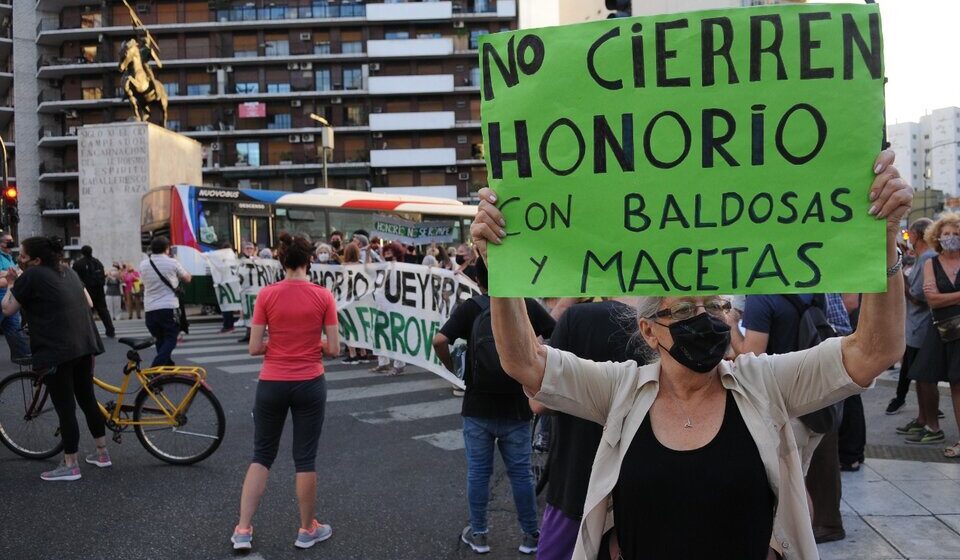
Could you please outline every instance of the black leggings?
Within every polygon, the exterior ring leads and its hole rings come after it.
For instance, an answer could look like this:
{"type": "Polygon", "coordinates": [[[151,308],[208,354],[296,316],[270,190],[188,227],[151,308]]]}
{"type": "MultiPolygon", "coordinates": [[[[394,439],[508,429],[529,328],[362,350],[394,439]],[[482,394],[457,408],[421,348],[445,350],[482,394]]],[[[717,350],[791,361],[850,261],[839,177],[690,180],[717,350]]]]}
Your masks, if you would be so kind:
{"type": "Polygon", "coordinates": [[[105,424],[94,393],[93,374],[93,355],[88,355],[60,364],[44,377],[50,398],[58,415],[65,454],[77,454],[79,442],[79,428],[75,413],[75,404],[79,404],[85,416],[88,428],[94,438],[104,437],[105,433],[105,424]]]}
{"type": "Polygon", "coordinates": [[[257,387],[254,409],[254,453],[253,462],[270,469],[276,457],[288,409],[291,413],[293,424],[293,455],[296,472],[315,472],[315,461],[325,413],[326,393],[325,375],[306,381],[260,381],[257,387]]]}

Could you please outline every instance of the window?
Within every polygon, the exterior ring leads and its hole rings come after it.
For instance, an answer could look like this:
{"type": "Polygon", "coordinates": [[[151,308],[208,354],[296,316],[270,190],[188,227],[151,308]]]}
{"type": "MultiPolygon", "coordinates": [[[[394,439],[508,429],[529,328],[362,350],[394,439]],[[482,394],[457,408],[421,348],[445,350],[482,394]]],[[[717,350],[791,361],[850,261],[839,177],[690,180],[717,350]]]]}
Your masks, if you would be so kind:
{"type": "Polygon", "coordinates": [[[281,39],[275,38],[265,40],[265,56],[284,56],[289,55],[289,41],[286,39],[281,39]]]}
{"type": "Polygon", "coordinates": [[[102,14],[99,12],[90,12],[86,13],[81,13],[81,28],[98,28],[102,26],[102,14]]]}
{"type": "Polygon", "coordinates": [[[341,45],[341,52],[344,54],[356,54],[363,53],[363,41],[350,41],[348,42],[343,42],[341,45]]]}
{"type": "Polygon", "coordinates": [[[209,245],[216,246],[221,242],[231,239],[232,225],[231,204],[215,201],[197,201],[197,238],[202,243],[209,245]]]}
{"type": "Polygon", "coordinates": [[[291,91],[291,87],[289,83],[272,83],[267,85],[267,93],[286,93],[291,91]]]}
{"type": "Polygon", "coordinates": [[[102,84],[102,80],[81,80],[81,87],[82,99],[87,100],[100,99],[103,97],[102,84]]]}
{"type": "Polygon", "coordinates": [[[260,147],[259,142],[251,141],[249,142],[237,142],[236,146],[237,158],[237,165],[260,166],[260,147]]]}
{"type": "Polygon", "coordinates": [[[347,106],[345,109],[345,124],[348,126],[363,126],[367,124],[366,113],[363,106],[347,106]]]}
{"type": "Polygon", "coordinates": [[[97,62],[97,56],[98,50],[97,45],[82,45],[81,48],[81,56],[82,60],[88,63],[92,63],[97,62]]]}
{"type": "Polygon", "coordinates": [[[437,39],[442,38],[442,34],[439,32],[426,32],[422,33],[418,33],[417,36],[418,39],[437,39]]]}
{"type": "Polygon", "coordinates": [[[329,69],[319,69],[315,71],[315,89],[318,91],[328,91],[332,89],[331,84],[331,73],[329,69]]]}
{"type": "Polygon", "coordinates": [[[179,95],[179,82],[164,82],[163,85],[168,97],[177,96],[179,95]]]}
{"type": "Polygon", "coordinates": [[[483,35],[489,34],[489,30],[470,30],[470,39],[469,46],[471,50],[477,50],[478,48],[479,37],[483,35]]]}
{"type": "Polygon", "coordinates": [[[254,57],[258,56],[258,43],[256,35],[234,35],[234,57],[254,57]]]}
{"type": "Polygon", "coordinates": [[[291,128],[292,122],[291,115],[288,113],[284,114],[277,114],[273,116],[272,121],[268,123],[268,129],[286,129],[291,128]]]}
{"type": "Polygon", "coordinates": [[[181,130],[180,120],[174,119],[167,119],[167,128],[172,131],[177,132],[181,130]]]}
{"type": "Polygon", "coordinates": [[[187,96],[210,95],[212,90],[212,84],[206,83],[204,84],[188,84],[187,89],[187,96]]]}
{"type": "Polygon", "coordinates": [[[314,54],[330,54],[331,52],[330,41],[324,41],[322,42],[318,42],[314,44],[314,54]]]}
{"type": "Polygon", "coordinates": [[[357,67],[343,68],[343,88],[347,90],[358,90],[362,88],[362,73],[361,68],[357,67]]]}
{"type": "Polygon", "coordinates": [[[468,137],[465,135],[458,135],[457,138],[457,143],[460,144],[466,144],[468,141],[468,137]]]}
{"type": "Polygon", "coordinates": [[[259,84],[256,82],[238,82],[235,86],[235,92],[241,94],[254,94],[259,93],[259,84]]]}
{"type": "Polygon", "coordinates": [[[409,39],[409,32],[405,31],[390,31],[385,33],[384,38],[388,40],[409,39]]]}
{"type": "Polygon", "coordinates": [[[480,71],[479,67],[472,67],[470,71],[469,81],[468,85],[475,86],[479,86],[481,82],[480,77],[480,71]]]}

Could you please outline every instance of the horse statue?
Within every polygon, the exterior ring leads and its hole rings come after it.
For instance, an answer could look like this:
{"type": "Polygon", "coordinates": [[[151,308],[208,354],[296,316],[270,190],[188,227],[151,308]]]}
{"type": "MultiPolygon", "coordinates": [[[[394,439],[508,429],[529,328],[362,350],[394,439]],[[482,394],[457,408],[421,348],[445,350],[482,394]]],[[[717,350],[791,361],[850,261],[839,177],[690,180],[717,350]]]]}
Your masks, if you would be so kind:
{"type": "Polygon", "coordinates": [[[151,59],[159,63],[159,59],[152,48],[144,47],[135,39],[131,39],[123,43],[120,53],[119,69],[122,74],[121,83],[124,91],[133,109],[136,119],[142,121],[150,121],[150,107],[152,103],[159,103],[163,113],[162,126],[166,128],[168,113],[168,99],[166,91],[162,84],[155,76],[152,69],[145,61],[151,59]]]}

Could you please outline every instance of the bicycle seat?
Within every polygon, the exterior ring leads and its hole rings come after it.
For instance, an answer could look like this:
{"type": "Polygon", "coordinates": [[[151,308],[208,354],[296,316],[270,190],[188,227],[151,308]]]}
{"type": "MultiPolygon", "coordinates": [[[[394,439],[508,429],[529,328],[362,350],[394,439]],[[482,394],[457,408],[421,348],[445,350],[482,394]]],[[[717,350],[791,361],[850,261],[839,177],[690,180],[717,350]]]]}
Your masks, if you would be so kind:
{"type": "Polygon", "coordinates": [[[155,339],[151,337],[146,337],[144,338],[122,338],[118,339],[119,343],[129,346],[134,350],[139,350],[147,348],[155,344],[155,339]]]}

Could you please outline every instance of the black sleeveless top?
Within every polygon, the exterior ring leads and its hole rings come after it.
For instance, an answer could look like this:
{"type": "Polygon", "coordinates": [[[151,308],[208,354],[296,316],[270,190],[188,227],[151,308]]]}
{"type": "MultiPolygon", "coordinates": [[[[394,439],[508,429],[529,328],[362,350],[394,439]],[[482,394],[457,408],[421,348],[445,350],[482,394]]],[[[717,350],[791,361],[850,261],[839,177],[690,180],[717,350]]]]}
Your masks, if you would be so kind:
{"type": "Polygon", "coordinates": [[[675,451],[664,446],[656,439],[648,414],[626,453],[613,494],[614,517],[623,560],[766,560],[773,526],[775,498],[769,484],[758,449],[743,420],[732,394],[728,390],[722,426],[714,439],[701,448],[688,451],[675,451]]]}
{"type": "MultiPolygon", "coordinates": [[[[951,280],[948,276],[940,261],[939,255],[932,259],[936,285],[940,293],[945,294],[960,291],[960,284],[958,284],[957,279],[951,280]]],[[[935,319],[944,319],[953,317],[960,314],[960,305],[954,305],[946,307],[931,310],[935,319]]]]}

